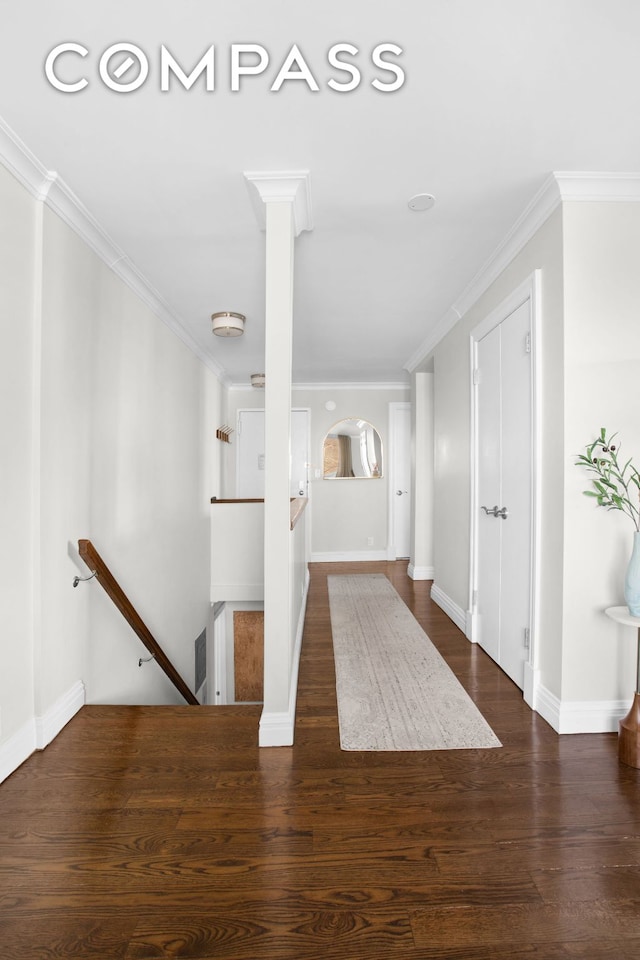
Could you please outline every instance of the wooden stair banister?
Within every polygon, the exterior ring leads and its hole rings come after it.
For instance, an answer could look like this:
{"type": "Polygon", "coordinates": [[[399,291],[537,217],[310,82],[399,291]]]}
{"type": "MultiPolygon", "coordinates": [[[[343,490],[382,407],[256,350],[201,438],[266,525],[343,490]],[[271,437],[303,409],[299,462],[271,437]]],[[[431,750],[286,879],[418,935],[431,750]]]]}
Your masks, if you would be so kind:
{"type": "Polygon", "coordinates": [[[149,652],[186,701],[189,705],[199,705],[199,702],[146,626],[141,618],[90,540],[83,539],[78,541],[78,546],[80,557],[94,574],[102,587],[149,652]]]}

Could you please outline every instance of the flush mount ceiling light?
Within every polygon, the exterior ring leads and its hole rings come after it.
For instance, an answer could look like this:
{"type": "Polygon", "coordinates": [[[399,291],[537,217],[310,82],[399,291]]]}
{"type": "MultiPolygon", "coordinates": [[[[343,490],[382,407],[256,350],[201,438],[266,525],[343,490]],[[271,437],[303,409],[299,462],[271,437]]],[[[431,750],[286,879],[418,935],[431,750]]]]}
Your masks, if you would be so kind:
{"type": "Polygon", "coordinates": [[[435,202],[435,198],[433,195],[426,193],[419,193],[414,196],[408,201],[408,205],[411,210],[415,212],[421,212],[432,208],[435,202]]]}
{"type": "Polygon", "coordinates": [[[243,334],[246,317],[239,313],[224,311],[226,312],[218,312],[211,315],[212,325],[212,333],[218,336],[227,337],[237,337],[243,334]]]}
{"type": "Polygon", "coordinates": [[[266,378],[264,373],[256,373],[251,375],[250,380],[252,387],[260,389],[265,387],[266,378]]]}

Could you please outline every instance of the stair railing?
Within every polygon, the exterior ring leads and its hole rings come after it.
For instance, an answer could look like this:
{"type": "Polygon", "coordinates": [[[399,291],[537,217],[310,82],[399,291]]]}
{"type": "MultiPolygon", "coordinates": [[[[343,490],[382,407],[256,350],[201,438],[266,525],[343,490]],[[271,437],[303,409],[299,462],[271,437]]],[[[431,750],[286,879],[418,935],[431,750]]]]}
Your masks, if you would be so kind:
{"type": "Polygon", "coordinates": [[[74,579],[74,587],[84,579],[96,578],[122,615],[132,628],[152,656],[189,705],[199,705],[199,702],[153,636],[90,540],[83,539],[78,541],[78,548],[80,556],[92,572],[92,577],[74,579]]]}

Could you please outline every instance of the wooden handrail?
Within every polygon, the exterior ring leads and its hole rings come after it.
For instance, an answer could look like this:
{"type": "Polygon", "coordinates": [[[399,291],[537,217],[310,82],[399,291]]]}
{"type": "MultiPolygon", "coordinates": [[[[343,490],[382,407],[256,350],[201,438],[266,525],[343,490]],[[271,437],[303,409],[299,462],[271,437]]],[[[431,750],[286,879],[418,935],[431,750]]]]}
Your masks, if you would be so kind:
{"type": "MultiPolygon", "coordinates": [[[[293,530],[298,520],[304,511],[308,502],[308,497],[290,497],[290,529],[293,530]]],[[[220,499],[216,497],[212,497],[210,501],[212,505],[223,504],[236,504],[259,503],[265,503],[264,499],[241,498],[225,499],[220,499]]]]}
{"type": "Polygon", "coordinates": [[[188,703],[192,705],[199,705],[199,702],[150,632],[94,546],[90,540],[83,539],[78,541],[79,554],[91,571],[95,572],[96,578],[125,619],[164,672],[188,703]]]}
{"type": "Polygon", "coordinates": [[[304,497],[291,498],[290,507],[290,530],[293,531],[298,521],[302,515],[308,503],[308,498],[304,497]]]}
{"type": "Polygon", "coordinates": [[[258,503],[264,503],[264,498],[222,498],[212,497],[210,501],[213,504],[235,504],[258,503]]]}

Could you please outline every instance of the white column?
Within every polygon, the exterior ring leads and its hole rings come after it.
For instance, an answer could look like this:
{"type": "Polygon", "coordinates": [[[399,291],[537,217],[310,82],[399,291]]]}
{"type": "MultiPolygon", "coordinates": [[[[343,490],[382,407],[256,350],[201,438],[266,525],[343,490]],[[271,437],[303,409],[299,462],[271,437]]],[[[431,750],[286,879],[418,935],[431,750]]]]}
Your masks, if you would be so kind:
{"type": "Polygon", "coordinates": [[[265,339],[265,560],[264,568],[265,610],[264,720],[286,713],[289,705],[291,665],[290,648],[292,627],[291,617],[290,568],[291,561],[289,461],[290,457],[294,239],[291,204],[269,202],[266,211],[267,233],[265,339]]]}
{"type": "Polygon", "coordinates": [[[433,489],[434,477],[433,436],[433,374],[420,372],[413,375],[412,420],[413,446],[413,464],[412,491],[413,502],[411,540],[411,561],[409,567],[409,575],[413,580],[434,579],[433,540],[433,489]]]}
{"type": "Polygon", "coordinates": [[[290,529],[290,452],[294,259],[295,238],[302,229],[311,229],[309,182],[307,171],[299,173],[271,173],[245,174],[259,221],[266,231],[265,385],[265,434],[264,673],[264,704],[260,727],[259,742],[261,746],[280,746],[293,744],[296,692],[292,687],[292,662],[296,624],[292,624],[292,578],[293,542],[290,529]]]}

